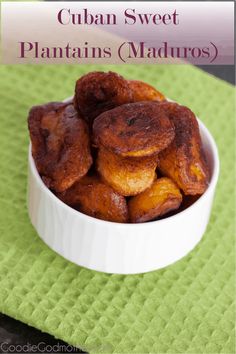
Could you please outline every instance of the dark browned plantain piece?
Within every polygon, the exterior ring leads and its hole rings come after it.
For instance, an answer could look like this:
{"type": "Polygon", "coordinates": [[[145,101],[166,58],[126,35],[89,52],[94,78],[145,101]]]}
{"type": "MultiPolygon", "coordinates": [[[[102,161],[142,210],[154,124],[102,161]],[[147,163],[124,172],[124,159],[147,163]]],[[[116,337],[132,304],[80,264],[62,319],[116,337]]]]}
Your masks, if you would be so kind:
{"type": "Polygon", "coordinates": [[[167,115],[157,102],[151,101],[153,102],[141,102],[126,104],[105,112],[96,118],[93,125],[94,141],[95,145],[99,147],[103,146],[105,148],[119,155],[124,156],[140,157],[143,156],[150,156],[158,153],[169,145],[174,138],[174,129],[167,115]]]}
{"type": "Polygon", "coordinates": [[[129,86],[128,82],[121,76],[113,72],[90,72],[79,79],[76,83],[74,100],[74,104],[76,108],[83,116],[89,123],[91,127],[94,119],[95,118],[102,113],[113,108],[129,102],[133,102],[133,95],[132,91],[129,86]]]}
{"type": "Polygon", "coordinates": [[[131,198],[128,203],[130,218],[131,222],[136,223],[144,222],[155,219],[173,210],[178,209],[182,201],[182,196],[179,189],[175,183],[170,179],[166,177],[162,177],[154,181],[150,188],[147,189],[143,192],[138,195],[131,198]]]}
{"type": "Polygon", "coordinates": [[[85,214],[99,219],[121,223],[128,222],[128,210],[126,200],[123,196],[120,195],[116,192],[110,187],[101,181],[99,177],[95,176],[84,176],[80,181],[76,183],[69,189],[62,193],[58,193],[57,195],[63,202],[85,214]]]}
{"type": "Polygon", "coordinates": [[[63,191],[72,186],[78,180],[86,174],[92,163],[92,158],[90,152],[88,129],[86,122],[80,118],[71,103],[65,103],[54,102],[43,105],[34,107],[29,111],[28,124],[32,146],[32,154],[38,170],[43,180],[48,187],[56,191],[63,191]]]}

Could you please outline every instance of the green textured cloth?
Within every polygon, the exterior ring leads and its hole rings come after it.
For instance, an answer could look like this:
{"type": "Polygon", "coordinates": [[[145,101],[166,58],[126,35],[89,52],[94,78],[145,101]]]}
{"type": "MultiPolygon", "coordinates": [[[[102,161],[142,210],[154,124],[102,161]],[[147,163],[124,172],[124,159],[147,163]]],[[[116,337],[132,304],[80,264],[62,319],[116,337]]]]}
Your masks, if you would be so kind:
{"type": "Polygon", "coordinates": [[[29,66],[1,66],[0,68],[0,270],[0,311],[65,341],[93,353],[234,353],[234,225],[233,221],[234,191],[233,165],[234,143],[234,87],[211,76],[191,66],[124,65],[120,66],[29,66]],[[203,121],[213,134],[219,147],[221,163],[221,173],[210,223],[202,241],[188,256],[173,265],[161,270],[139,275],[110,275],[88,270],[77,266],[62,258],[52,251],[40,240],[30,223],[27,213],[26,203],[28,134],[26,121],[27,112],[32,105],[55,100],[61,100],[73,94],[75,80],[84,73],[95,69],[114,70],[131,79],[141,79],[153,84],[167,96],[190,107],[203,121]]]}

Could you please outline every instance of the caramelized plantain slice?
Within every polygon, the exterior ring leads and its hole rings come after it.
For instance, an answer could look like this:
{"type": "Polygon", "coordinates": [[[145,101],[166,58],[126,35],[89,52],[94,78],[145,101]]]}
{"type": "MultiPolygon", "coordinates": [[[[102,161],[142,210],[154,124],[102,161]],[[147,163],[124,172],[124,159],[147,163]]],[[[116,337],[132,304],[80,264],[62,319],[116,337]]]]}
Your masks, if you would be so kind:
{"type": "Polygon", "coordinates": [[[133,197],[129,200],[128,205],[130,217],[131,222],[136,223],[145,222],[156,218],[164,215],[169,212],[173,210],[178,209],[182,201],[182,196],[177,186],[171,179],[164,177],[158,179],[146,190],[138,195],[133,197]]]}
{"type": "Polygon", "coordinates": [[[90,127],[94,119],[95,118],[102,113],[115,107],[133,101],[133,95],[132,91],[129,86],[128,82],[121,76],[113,72],[90,72],[79,79],[76,83],[74,100],[74,104],[76,108],[83,116],[89,123],[90,127]]]}
{"type": "Polygon", "coordinates": [[[130,80],[129,83],[130,89],[132,90],[133,94],[133,100],[134,102],[145,101],[161,101],[165,100],[165,96],[160,92],[158,91],[152,86],[144,82],[135,80],[130,80]]]}
{"type": "Polygon", "coordinates": [[[128,210],[126,200],[123,196],[120,195],[116,192],[109,186],[102,182],[99,177],[95,176],[85,176],[78,182],[74,184],[71,188],[62,193],[55,194],[65,203],[79,211],[90,216],[107,221],[111,221],[115,222],[122,223],[128,222],[128,210]]]}
{"type": "Polygon", "coordinates": [[[151,101],[153,102],[141,102],[126,104],[105,112],[96,118],[93,125],[94,142],[96,146],[101,146],[119,155],[124,156],[140,157],[143,156],[150,156],[158,153],[169,145],[174,138],[174,129],[167,115],[157,102],[151,101]]]}
{"type": "Polygon", "coordinates": [[[169,146],[159,154],[159,169],[164,175],[173,179],[183,191],[187,195],[202,194],[207,188],[209,180],[209,172],[204,153],[197,120],[192,111],[186,107],[174,103],[164,102],[159,104],[164,108],[175,128],[175,138],[169,146]]]}
{"type": "Polygon", "coordinates": [[[97,164],[97,168],[100,174],[105,181],[115,190],[119,193],[124,196],[132,196],[137,194],[141,192],[147,188],[152,184],[155,177],[155,170],[157,166],[157,157],[131,158],[127,158],[121,157],[113,153],[106,149],[100,148],[98,153],[97,164]]]}
{"type": "Polygon", "coordinates": [[[33,107],[30,111],[28,119],[28,124],[32,146],[32,154],[39,172],[47,187],[59,192],[63,191],[70,187],[78,180],[86,174],[92,163],[92,159],[90,149],[88,128],[86,122],[81,119],[71,103],[52,102],[44,105],[33,107]]]}

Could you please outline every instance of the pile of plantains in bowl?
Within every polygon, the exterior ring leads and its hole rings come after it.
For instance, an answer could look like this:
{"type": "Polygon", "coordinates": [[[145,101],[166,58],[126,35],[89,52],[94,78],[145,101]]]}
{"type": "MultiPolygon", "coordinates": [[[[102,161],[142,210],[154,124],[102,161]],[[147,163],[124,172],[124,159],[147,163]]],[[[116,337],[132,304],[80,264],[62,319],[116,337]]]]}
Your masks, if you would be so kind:
{"type": "Polygon", "coordinates": [[[52,102],[32,107],[29,113],[28,123],[32,147],[32,154],[38,171],[45,185],[60,199],[71,207],[85,214],[103,220],[124,223],[139,223],[170,216],[189,206],[206,190],[209,180],[209,171],[203,149],[197,120],[194,114],[189,108],[166,100],[164,95],[148,84],[141,81],[127,80],[113,72],[90,72],[77,80],[73,99],[66,102],[52,102]]]}

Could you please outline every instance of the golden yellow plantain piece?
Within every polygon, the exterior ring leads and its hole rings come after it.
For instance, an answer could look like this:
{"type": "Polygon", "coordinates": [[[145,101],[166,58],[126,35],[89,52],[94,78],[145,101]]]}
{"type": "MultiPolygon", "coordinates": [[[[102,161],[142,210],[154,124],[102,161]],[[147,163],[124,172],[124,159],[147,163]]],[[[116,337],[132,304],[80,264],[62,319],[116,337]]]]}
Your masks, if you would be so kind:
{"type": "Polygon", "coordinates": [[[153,183],[155,176],[155,172],[157,165],[157,157],[127,158],[116,155],[103,147],[99,149],[97,161],[97,169],[100,174],[105,181],[115,190],[119,193],[124,196],[132,196],[137,194],[141,192],[147,188],[153,183]]]}
{"type": "Polygon", "coordinates": [[[135,80],[131,80],[127,82],[129,82],[129,86],[133,93],[133,100],[134,102],[145,101],[161,101],[165,100],[165,96],[160,92],[158,91],[152,86],[144,82],[135,80]]]}
{"type": "Polygon", "coordinates": [[[159,104],[165,110],[169,117],[175,128],[175,137],[171,144],[164,150],[159,153],[159,164],[158,166],[163,175],[167,176],[173,179],[186,195],[192,195],[201,194],[207,189],[209,178],[209,171],[203,149],[197,120],[193,112],[189,109],[187,107],[181,106],[175,103],[163,102],[159,104]]]}
{"type": "Polygon", "coordinates": [[[162,177],[154,181],[150,188],[146,190],[138,195],[131,198],[128,203],[129,213],[131,222],[136,223],[144,222],[155,219],[166,214],[171,211],[178,209],[182,201],[182,196],[179,189],[175,183],[170,179],[166,177],[162,177]]]}

